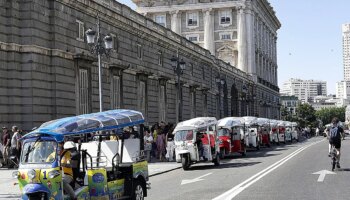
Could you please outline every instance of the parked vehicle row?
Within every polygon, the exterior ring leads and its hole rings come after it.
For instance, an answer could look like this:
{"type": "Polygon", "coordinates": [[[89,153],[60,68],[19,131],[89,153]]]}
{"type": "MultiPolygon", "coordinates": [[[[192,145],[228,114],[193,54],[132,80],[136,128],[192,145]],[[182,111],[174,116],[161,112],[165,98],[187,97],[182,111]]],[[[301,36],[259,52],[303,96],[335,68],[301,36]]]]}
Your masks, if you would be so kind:
{"type": "Polygon", "coordinates": [[[174,130],[176,147],[175,151],[176,155],[176,161],[182,164],[183,170],[188,170],[192,164],[203,162],[212,162],[216,165],[220,165],[220,160],[230,155],[239,154],[244,157],[247,153],[247,149],[251,149],[260,150],[261,147],[269,147],[273,144],[279,145],[281,143],[291,143],[294,141],[299,141],[298,133],[296,129],[297,123],[291,122],[246,116],[244,117],[229,117],[221,119],[218,121],[212,117],[201,117],[192,119],[179,123],[174,130]]]}

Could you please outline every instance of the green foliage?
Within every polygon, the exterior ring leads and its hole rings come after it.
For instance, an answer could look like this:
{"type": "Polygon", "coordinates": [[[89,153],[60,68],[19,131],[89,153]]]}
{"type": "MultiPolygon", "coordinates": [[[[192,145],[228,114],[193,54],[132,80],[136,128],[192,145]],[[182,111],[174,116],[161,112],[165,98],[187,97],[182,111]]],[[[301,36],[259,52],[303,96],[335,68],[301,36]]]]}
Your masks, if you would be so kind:
{"type": "Polygon", "coordinates": [[[309,104],[305,104],[307,103],[303,104],[299,104],[296,110],[297,114],[296,120],[302,128],[303,127],[309,126],[314,127],[318,124],[314,108],[309,104]]]}
{"type": "Polygon", "coordinates": [[[337,117],[340,121],[344,122],[345,120],[345,107],[335,107],[331,108],[324,108],[316,112],[316,117],[322,121],[324,125],[330,123],[333,117],[337,117]]]}

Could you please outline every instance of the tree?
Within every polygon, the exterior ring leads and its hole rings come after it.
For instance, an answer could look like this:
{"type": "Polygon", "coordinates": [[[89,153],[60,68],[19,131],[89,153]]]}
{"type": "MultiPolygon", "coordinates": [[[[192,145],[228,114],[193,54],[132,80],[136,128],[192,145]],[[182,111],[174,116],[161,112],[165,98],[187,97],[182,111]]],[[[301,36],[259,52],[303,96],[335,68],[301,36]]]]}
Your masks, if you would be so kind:
{"type": "Polygon", "coordinates": [[[344,122],[345,120],[345,107],[334,107],[330,108],[324,108],[316,112],[316,117],[322,121],[324,125],[327,124],[331,123],[331,121],[333,117],[337,117],[340,121],[344,122]]]}
{"type": "Polygon", "coordinates": [[[315,127],[317,124],[317,119],[315,114],[315,110],[314,109],[310,104],[305,103],[303,104],[299,104],[296,110],[297,114],[297,118],[296,120],[302,128],[303,127],[310,126],[315,127]]]}

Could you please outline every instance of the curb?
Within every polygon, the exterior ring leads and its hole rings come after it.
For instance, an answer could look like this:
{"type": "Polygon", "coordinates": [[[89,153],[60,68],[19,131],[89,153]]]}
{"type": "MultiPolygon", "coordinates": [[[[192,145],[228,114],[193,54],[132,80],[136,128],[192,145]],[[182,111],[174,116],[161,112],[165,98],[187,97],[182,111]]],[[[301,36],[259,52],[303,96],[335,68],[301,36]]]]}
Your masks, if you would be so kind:
{"type": "Polygon", "coordinates": [[[173,171],[177,169],[180,169],[182,167],[180,166],[178,167],[176,167],[171,169],[156,173],[153,174],[148,176],[149,177],[153,177],[154,176],[163,174],[168,172],[173,171]]]}

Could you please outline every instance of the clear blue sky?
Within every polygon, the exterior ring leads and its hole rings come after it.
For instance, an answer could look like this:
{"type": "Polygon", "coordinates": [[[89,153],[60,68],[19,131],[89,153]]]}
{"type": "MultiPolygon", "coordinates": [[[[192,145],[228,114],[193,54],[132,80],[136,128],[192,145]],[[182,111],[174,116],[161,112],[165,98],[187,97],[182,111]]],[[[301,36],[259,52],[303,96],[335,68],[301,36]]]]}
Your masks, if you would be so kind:
{"type": "MultiPolygon", "coordinates": [[[[335,94],[335,83],[343,79],[342,43],[341,26],[344,23],[350,23],[350,17],[349,11],[350,7],[350,0],[338,0],[334,1],[322,0],[269,0],[275,11],[282,25],[281,29],[278,32],[278,71],[279,87],[285,81],[291,78],[314,79],[327,81],[328,89],[328,93],[335,94]]],[[[118,1],[129,6],[134,9],[137,7],[129,0],[120,0],[118,1]]]]}

